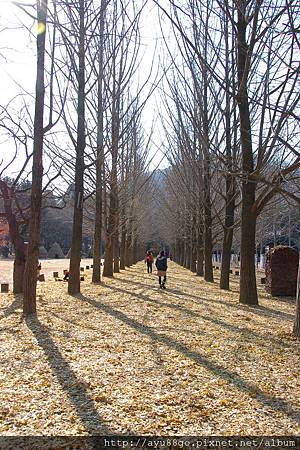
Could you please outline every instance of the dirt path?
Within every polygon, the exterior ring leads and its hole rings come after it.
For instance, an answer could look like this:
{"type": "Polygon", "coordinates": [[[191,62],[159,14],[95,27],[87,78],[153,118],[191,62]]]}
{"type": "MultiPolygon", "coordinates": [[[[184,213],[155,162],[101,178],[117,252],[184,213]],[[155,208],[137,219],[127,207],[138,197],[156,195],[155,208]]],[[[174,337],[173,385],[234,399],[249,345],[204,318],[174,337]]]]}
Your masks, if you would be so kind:
{"type": "Polygon", "coordinates": [[[21,299],[10,294],[0,294],[1,331],[0,376],[0,434],[5,435],[58,435],[114,433],[160,435],[251,435],[300,435],[300,406],[299,345],[291,335],[294,306],[292,299],[272,299],[262,291],[258,308],[238,305],[237,277],[233,278],[232,291],[227,293],[219,290],[217,284],[207,283],[174,263],[170,264],[166,292],[158,289],[157,276],[146,274],[144,265],[140,263],[97,286],[90,284],[91,270],[87,274],[80,296],[73,297],[66,295],[66,283],[51,281],[39,285],[38,320],[21,321],[21,299]]]}

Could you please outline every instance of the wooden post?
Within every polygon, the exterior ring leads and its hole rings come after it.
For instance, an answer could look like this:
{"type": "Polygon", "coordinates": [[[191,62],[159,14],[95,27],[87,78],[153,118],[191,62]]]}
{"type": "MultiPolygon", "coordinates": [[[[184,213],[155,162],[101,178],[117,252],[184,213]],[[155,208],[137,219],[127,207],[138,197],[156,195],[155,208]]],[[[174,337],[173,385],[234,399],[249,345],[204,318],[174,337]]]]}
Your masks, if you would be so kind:
{"type": "Polygon", "coordinates": [[[9,291],[9,284],[7,283],[1,283],[1,293],[8,293],[9,291]]]}

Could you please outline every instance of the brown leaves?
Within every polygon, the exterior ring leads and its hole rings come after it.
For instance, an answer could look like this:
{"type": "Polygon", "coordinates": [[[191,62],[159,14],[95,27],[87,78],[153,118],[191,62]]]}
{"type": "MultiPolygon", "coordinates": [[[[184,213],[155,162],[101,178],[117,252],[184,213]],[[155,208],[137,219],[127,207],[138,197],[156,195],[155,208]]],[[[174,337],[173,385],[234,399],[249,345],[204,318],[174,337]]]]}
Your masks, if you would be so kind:
{"type": "Polygon", "coordinates": [[[12,294],[1,294],[0,316],[7,315],[0,321],[2,350],[0,354],[0,434],[48,434],[65,435],[94,433],[100,434],[108,430],[114,433],[203,435],[208,434],[299,434],[300,427],[295,418],[299,407],[298,400],[300,391],[299,360],[299,345],[290,337],[294,307],[290,302],[281,302],[262,292],[259,309],[239,305],[235,278],[232,283],[234,291],[221,293],[216,284],[206,284],[202,279],[171,263],[169,270],[166,291],[158,290],[157,276],[144,274],[144,264],[139,264],[105,281],[104,285],[91,285],[89,275],[83,285],[82,296],[72,297],[66,294],[66,284],[51,281],[39,286],[38,321],[28,325],[21,321],[21,302],[14,308],[10,307],[15,300],[12,294]]]}

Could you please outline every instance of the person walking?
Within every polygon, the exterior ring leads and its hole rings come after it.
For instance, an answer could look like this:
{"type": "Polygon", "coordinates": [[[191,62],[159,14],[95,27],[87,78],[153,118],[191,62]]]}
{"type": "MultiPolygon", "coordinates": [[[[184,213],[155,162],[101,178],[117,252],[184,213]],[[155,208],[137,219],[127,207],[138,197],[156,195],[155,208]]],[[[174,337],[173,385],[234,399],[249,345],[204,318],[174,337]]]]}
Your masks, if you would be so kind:
{"type": "Polygon", "coordinates": [[[163,250],[162,250],[158,256],[155,263],[157,270],[157,276],[158,274],[160,288],[165,289],[166,287],[165,285],[166,281],[167,261],[167,259],[163,250]],[[163,280],[162,282],[162,278],[163,276],[163,280]]]}
{"type": "Polygon", "coordinates": [[[148,273],[152,273],[152,267],[154,259],[153,255],[151,251],[152,250],[148,250],[145,257],[145,262],[147,265],[147,271],[148,273]]]}

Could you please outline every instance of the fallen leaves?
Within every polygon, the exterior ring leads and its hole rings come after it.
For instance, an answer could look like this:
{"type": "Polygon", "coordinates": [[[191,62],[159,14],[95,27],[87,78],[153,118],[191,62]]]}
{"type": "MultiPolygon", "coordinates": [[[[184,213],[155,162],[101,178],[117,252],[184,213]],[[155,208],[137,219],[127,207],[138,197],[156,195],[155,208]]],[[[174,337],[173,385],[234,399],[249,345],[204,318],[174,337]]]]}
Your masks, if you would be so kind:
{"type": "Polygon", "coordinates": [[[158,290],[156,277],[143,273],[144,266],[139,264],[100,285],[90,285],[90,275],[86,275],[81,296],[69,297],[64,283],[49,281],[39,286],[38,320],[26,322],[21,319],[21,298],[10,293],[1,295],[0,314],[1,344],[0,363],[0,434],[5,435],[65,435],[114,433],[207,435],[212,434],[300,434],[299,395],[300,391],[299,346],[290,333],[295,306],[290,301],[280,302],[261,291],[260,307],[256,308],[239,305],[235,277],[232,281],[234,292],[219,291],[217,284],[205,283],[202,279],[171,263],[166,291],[158,290]]]}

